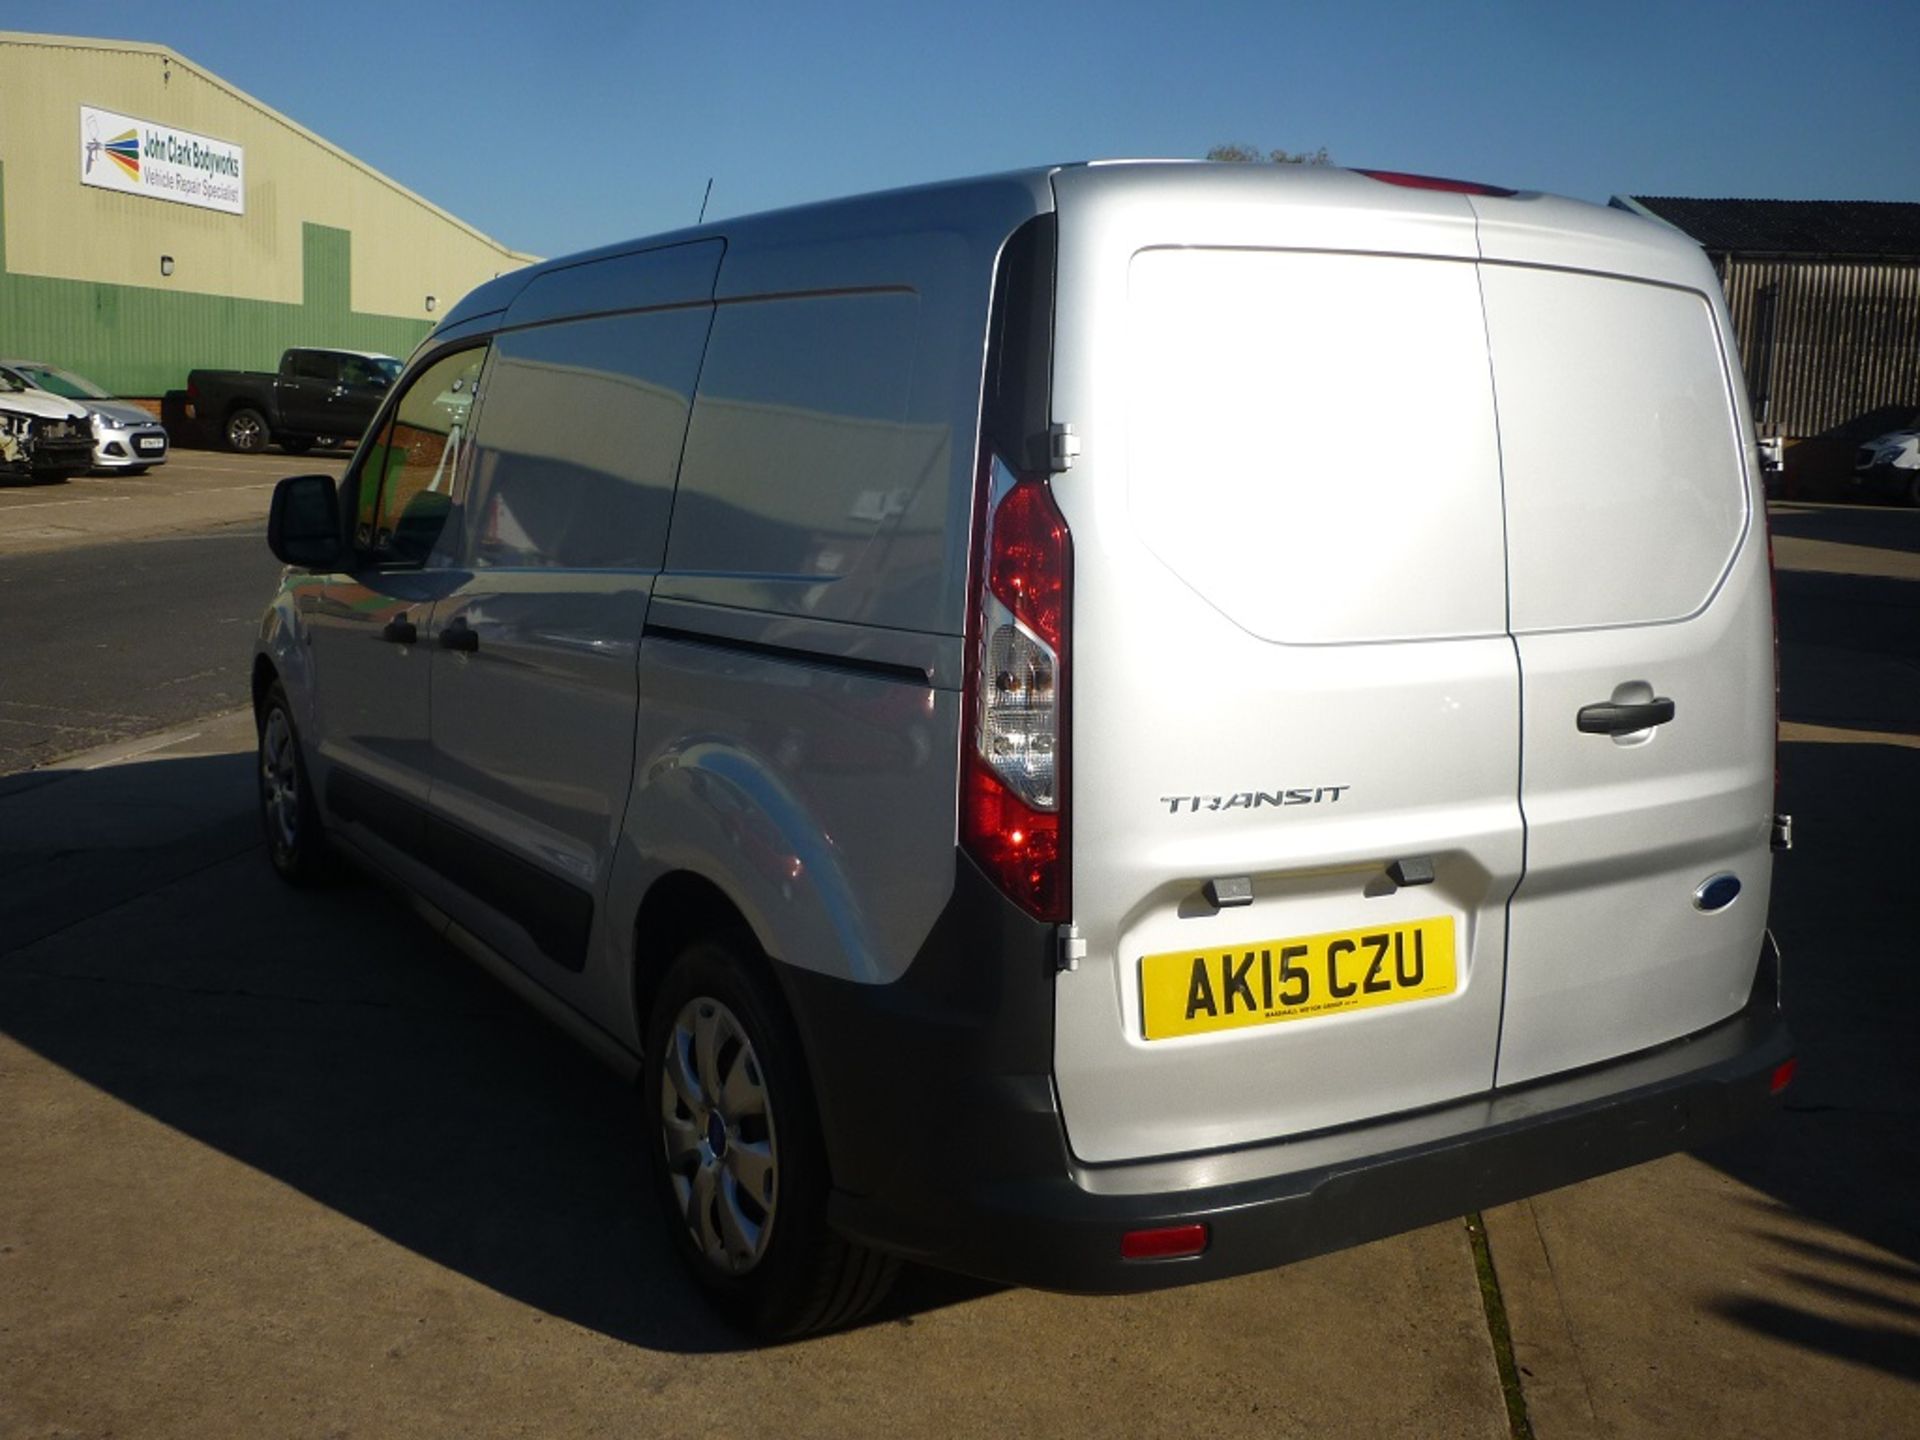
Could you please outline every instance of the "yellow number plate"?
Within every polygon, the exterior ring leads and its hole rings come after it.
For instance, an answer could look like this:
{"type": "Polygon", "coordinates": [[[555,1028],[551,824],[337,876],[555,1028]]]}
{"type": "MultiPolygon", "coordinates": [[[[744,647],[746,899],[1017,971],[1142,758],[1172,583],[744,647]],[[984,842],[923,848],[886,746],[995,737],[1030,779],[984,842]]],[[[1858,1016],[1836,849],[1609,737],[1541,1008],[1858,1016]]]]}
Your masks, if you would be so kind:
{"type": "Polygon", "coordinates": [[[1301,937],[1145,955],[1140,963],[1145,1037],[1154,1040],[1408,1002],[1451,994],[1456,986],[1455,936],[1452,918],[1435,918],[1301,937]]]}

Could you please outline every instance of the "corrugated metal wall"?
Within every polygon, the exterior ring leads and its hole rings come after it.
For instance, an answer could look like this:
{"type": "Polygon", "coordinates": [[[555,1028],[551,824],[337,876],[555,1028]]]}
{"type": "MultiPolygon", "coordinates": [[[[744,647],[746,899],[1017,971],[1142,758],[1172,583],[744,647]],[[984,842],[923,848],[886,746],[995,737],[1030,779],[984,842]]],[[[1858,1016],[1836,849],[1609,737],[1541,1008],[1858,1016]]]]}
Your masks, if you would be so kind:
{"type": "Polygon", "coordinates": [[[1717,256],[1758,421],[1763,431],[1794,437],[1831,435],[1851,440],[1892,427],[1888,422],[1920,410],[1920,263],[1762,260],[1717,256]]]}

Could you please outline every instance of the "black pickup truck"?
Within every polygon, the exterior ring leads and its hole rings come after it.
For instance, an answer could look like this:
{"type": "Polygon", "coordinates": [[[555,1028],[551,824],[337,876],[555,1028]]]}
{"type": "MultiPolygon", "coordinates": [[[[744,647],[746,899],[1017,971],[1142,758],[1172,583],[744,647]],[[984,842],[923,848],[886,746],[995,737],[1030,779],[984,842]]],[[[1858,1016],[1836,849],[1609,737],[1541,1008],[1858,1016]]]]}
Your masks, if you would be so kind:
{"type": "Polygon", "coordinates": [[[304,453],[320,440],[358,441],[402,368],[401,361],[387,355],[334,349],[294,348],[284,351],[277,373],[196,369],[188,376],[186,412],[207,437],[234,451],[257,453],[273,442],[292,454],[304,453]]]}

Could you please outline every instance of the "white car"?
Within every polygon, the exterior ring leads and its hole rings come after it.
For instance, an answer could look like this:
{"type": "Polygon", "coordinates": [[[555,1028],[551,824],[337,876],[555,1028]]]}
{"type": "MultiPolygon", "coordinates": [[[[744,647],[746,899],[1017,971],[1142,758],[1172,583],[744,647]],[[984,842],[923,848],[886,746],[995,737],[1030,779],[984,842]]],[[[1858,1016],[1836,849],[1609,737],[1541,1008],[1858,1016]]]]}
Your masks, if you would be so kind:
{"type": "Polygon", "coordinates": [[[1859,447],[1856,452],[1853,480],[1856,487],[1901,500],[1920,508],[1920,414],[1906,428],[1884,434],[1859,447]]]}
{"type": "Polygon", "coordinates": [[[169,449],[168,431],[146,410],[130,401],[116,399],[100,386],[79,375],[44,362],[0,358],[0,375],[10,376],[26,386],[83,406],[93,440],[91,469],[114,470],[137,475],[167,460],[169,449]]]}
{"type": "Polygon", "coordinates": [[[69,400],[29,387],[24,381],[0,369],[0,476],[21,478],[61,480],[86,471],[92,461],[92,444],[86,411],[69,400]]]}

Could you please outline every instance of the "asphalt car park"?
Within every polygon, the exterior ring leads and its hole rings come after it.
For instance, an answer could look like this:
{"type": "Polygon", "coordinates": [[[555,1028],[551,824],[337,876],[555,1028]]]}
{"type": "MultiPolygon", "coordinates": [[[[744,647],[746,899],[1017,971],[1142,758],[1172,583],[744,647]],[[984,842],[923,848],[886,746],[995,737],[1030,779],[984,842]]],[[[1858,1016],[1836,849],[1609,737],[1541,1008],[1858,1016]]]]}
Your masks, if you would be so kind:
{"type": "MultiPolygon", "coordinates": [[[[1796,849],[1777,862],[1774,914],[1802,1066],[1785,1111],[1767,1132],[1339,1254],[1207,1287],[1092,1300],[912,1275],[872,1323],[797,1345],[759,1351],[707,1318],[645,1207],[631,1097],[369,882],[350,880],[308,897],[277,887],[255,840],[249,720],[244,711],[0,781],[0,1435],[674,1434],[1537,1435],[1920,1435],[1920,1232],[1909,1178],[1920,1171],[1920,1081],[1911,1062],[1920,899],[1900,875],[1920,783],[1920,514],[1849,507],[1776,506],[1784,696],[1783,807],[1796,815],[1796,849]]],[[[166,477],[74,482],[64,539],[155,524],[252,524],[273,476],[311,462],[206,456],[201,481],[152,506],[107,495],[166,477]]],[[[23,529],[56,523],[0,498],[0,565],[23,529]]]]}
{"type": "Polygon", "coordinates": [[[200,533],[226,525],[263,523],[268,497],[277,479],[294,472],[338,473],[347,457],[333,451],[296,458],[280,454],[245,456],[207,450],[174,449],[165,465],[141,474],[93,473],[72,477],[63,484],[0,484],[0,556],[30,553],[163,533],[200,533]]]}

